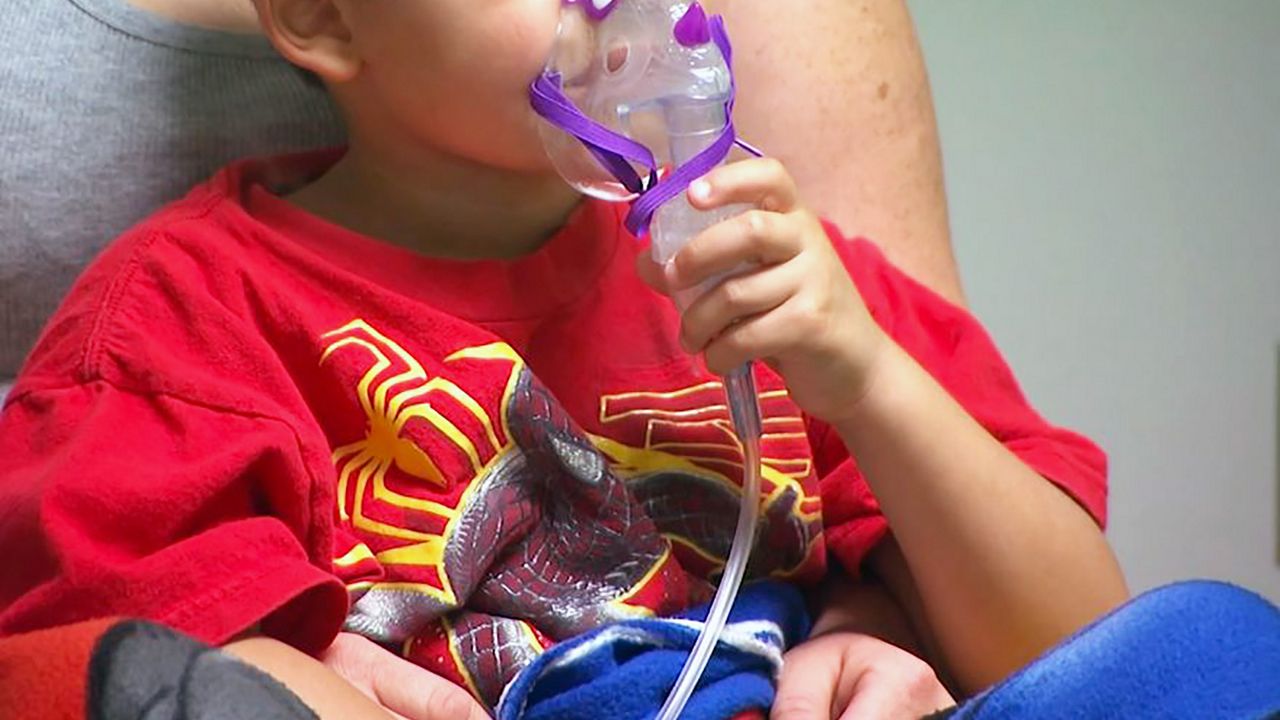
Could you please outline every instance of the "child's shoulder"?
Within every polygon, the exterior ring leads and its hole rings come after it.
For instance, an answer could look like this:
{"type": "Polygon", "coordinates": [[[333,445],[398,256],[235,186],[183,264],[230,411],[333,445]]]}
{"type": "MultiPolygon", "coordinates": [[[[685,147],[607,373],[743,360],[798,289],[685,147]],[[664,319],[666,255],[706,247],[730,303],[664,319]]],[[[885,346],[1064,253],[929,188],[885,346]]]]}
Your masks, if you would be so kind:
{"type": "Polygon", "coordinates": [[[15,396],[26,390],[106,379],[107,357],[137,355],[152,341],[190,328],[191,324],[206,319],[209,311],[220,304],[218,296],[226,292],[215,279],[244,274],[231,272],[245,246],[236,166],[231,166],[190,191],[186,196],[154,212],[107,245],[79,277],[43,331],[13,390],[15,396]]]}
{"type": "Polygon", "coordinates": [[[835,224],[824,220],[823,226],[839,258],[855,284],[863,301],[872,315],[886,329],[891,330],[901,322],[916,322],[926,318],[941,324],[964,324],[975,322],[968,311],[943,297],[896,266],[878,245],[866,238],[845,236],[835,224]]]}

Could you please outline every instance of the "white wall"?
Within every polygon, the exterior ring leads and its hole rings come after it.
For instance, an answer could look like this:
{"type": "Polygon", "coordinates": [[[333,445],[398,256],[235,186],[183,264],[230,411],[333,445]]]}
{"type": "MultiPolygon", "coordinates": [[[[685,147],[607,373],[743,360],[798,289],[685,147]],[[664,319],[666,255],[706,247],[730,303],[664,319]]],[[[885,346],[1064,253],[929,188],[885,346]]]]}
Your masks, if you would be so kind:
{"type": "Polygon", "coordinates": [[[1229,579],[1280,599],[1278,375],[1280,360],[1280,3],[1273,0],[1080,0],[1074,1],[916,0],[911,2],[930,70],[940,123],[956,247],[971,304],[1001,345],[1033,401],[1052,420],[1081,429],[1104,445],[1111,455],[1111,537],[1135,590],[1191,576],[1229,579]]]}

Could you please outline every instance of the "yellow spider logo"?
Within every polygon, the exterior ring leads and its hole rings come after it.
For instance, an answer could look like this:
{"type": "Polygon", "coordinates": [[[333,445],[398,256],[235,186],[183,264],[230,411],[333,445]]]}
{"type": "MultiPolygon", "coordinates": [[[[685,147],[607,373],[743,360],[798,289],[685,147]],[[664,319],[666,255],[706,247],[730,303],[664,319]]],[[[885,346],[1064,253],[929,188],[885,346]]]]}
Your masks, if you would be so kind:
{"type": "Polygon", "coordinates": [[[512,365],[502,403],[498,428],[484,407],[455,383],[443,377],[429,377],[421,364],[398,344],[360,318],[322,336],[329,341],[320,359],[322,365],[341,349],[360,348],[375,360],[357,383],[357,395],[368,422],[365,438],[334,449],[332,457],[338,476],[337,492],[339,516],[361,530],[410,543],[373,553],[380,563],[434,568],[442,587],[407,582],[400,586],[420,590],[451,603],[455,598],[442,563],[445,545],[471,493],[469,487],[455,507],[424,497],[412,497],[389,488],[385,479],[392,467],[446,492],[459,483],[468,484],[512,446],[507,426],[506,406],[524,363],[511,347],[500,343],[465,349],[446,358],[445,362],[467,359],[507,361],[512,365]],[[425,421],[469,460],[470,477],[448,478],[437,462],[405,433],[406,425],[416,418],[425,421]],[[445,519],[446,528],[440,535],[381,522],[366,515],[364,505],[373,500],[404,510],[424,513],[445,519]],[[443,393],[483,428],[483,437],[473,439],[431,403],[432,393],[443,393]],[[394,374],[382,377],[392,367],[398,368],[394,374]]]}

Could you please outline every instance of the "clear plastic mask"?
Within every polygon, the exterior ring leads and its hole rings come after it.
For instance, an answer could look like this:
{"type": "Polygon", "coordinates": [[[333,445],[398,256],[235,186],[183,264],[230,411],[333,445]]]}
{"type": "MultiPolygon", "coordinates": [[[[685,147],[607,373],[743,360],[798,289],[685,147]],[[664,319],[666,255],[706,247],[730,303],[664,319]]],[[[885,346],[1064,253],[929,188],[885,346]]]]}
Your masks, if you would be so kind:
{"type": "MultiPolygon", "coordinates": [[[[726,104],[734,92],[730,68],[717,45],[705,37],[705,16],[695,3],[678,0],[564,0],[556,40],[544,73],[559,78],[564,95],[585,115],[605,127],[648,147],[661,172],[683,164],[712,142],[727,123],[726,104]]],[[[568,183],[586,195],[613,201],[626,201],[637,197],[575,137],[545,120],[539,122],[542,140],[553,165],[568,183]]],[[[638,176],[648,178],[650,169],[631,162],[638,176]]]]}

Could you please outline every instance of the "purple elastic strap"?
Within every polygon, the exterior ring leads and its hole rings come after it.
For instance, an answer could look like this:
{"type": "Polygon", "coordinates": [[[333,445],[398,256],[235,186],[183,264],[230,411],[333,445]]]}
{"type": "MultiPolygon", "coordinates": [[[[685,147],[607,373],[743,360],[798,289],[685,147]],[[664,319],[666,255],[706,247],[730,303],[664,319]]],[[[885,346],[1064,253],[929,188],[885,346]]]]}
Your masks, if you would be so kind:
{"type": "Polygon", "coordinates": [[[764,157],[764,153],[755,146],[739,138],[735,138],[735,144],[744,151],[758,158],[764,157]]]}
{"type": "Polygon", "coordinates": [[[685,191],[691,183],[709,172],[723,161],[730,151],[734,143],[734,129],[730,123],[709,146],[682,165],[652,188],[632,201],[630,210],[625,220],[625,224],[629,231],[638,237],[643,237],[647,233],[653,217],[662,206],[685,191]]]}
{"type": "Polygon", "coordinates": [[[549,122],[580,140],[605,168],[632,193],[639,194],[657,183],[657,162],[647,147],[596,122],[582,113],[563,93],[561,77],[558,73],[546,73],[539,77],[531,86],[531,103],[536,112],[549,122]],[[640,178],[628,160],[635,162],[651,170],[648,184],[640,178]]]}

